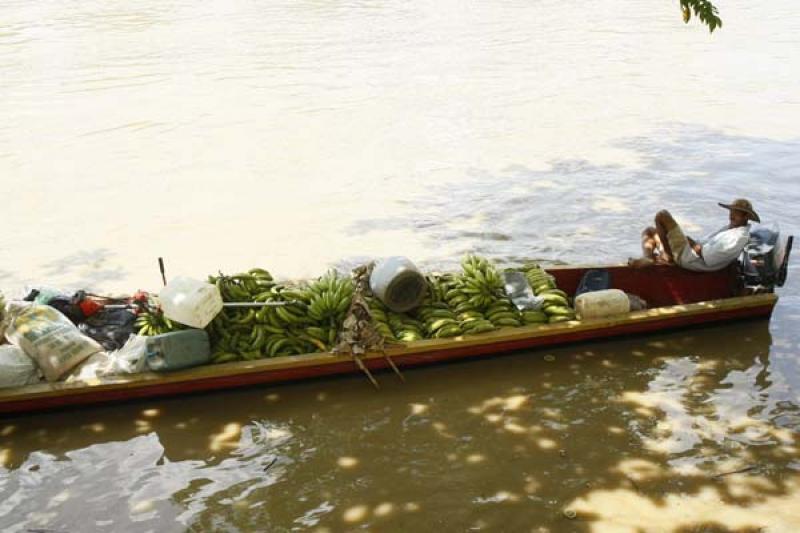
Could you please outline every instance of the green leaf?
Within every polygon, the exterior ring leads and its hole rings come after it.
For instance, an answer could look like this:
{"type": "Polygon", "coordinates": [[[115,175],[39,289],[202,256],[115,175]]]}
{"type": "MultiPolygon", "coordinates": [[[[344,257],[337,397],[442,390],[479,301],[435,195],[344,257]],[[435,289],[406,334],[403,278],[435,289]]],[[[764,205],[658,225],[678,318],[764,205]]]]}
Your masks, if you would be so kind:
{"type": "Polygon", "coordinates": [[[682,12],[682,17],[685,23],[689,22],[691,18],[691,11],[693,11],[696,18],[703,24],[707,25],[711,33],[717,28],[722,26],[722,21],[719,17],[717,8],[712,4],[710,0],[679,0],[679,4],[682,12]]]}

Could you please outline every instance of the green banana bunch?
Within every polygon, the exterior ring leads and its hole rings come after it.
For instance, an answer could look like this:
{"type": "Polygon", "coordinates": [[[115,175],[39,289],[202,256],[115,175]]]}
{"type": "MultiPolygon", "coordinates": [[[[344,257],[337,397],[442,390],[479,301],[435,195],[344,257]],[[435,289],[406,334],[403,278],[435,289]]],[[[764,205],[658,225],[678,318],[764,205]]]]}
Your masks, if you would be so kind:
{"type": "Polygon", "coordinates": [[[461,290],[468,298],[471,304],[479,310],[484,311],[497,299],[504,296],[504,282],[497,270],[487,259],[474,255],[467,255],[462,259],[461,264],[463,271],[463,286],[461,290]]]}
{"type": "Polygon", "coordinates": [[[327,322],[333,325],[340,326],[351,304],[354,288],[352,278],[341,276],[334,270],[329,271],[307,287],[308,297],[308,316],[317,323],[323,323],[327,322]]]}
{"type": "Polygon", "coordinates": [[[388,324],[391,328],[396,339],[403,342],[411,342],[419,340],[423,340],[425,336],[423,332],[425,328],[421,322],[411,317],[405,313],[398,313],[391,311],[386,312],[388,324]]]}
{"type": "Polygon", "coordinates": [[[327,326],[306,326],[300,334],[300,337],[310,343],[315,348],[308,351],[318,351],[325,352],[329,351],[335,346],[338,333],[338,328],[327,326]]]}
{"type": "Polygon", "coordinates": [[[147,309],[140,311],[134,323],[134,325],[137,330],[138,335],[145,336],[154,336],[179,330],[185,327],[168,319],[158,307],[148,307],[147,309]]]}
{"type": "Polygon", "coordinates": [[[536,310],[526,310],[521,312],[522,321],[525,325],[536,324],[548,323],[549,318],[547,314],[542,311],[536,310]]]}
{"type": "Polygon", "coordinates": [[[307,312],[310,296],[304,288],[276,283],[269,271],[259,268],[253,268],[244,273],[229,276],[221,273],[217,276],[209,276],[209,282],[214,283],[219,289],[224,301],[229,302],[291,302],[281,306],[224,308],[206,328],[213,348],[212,362],[220,363],[241,360],[251,360],[273,356],[305,353],[323,350],[328,347],[305,330],[312,324],[307,312]]]}
{"type": "Polygon", "coordinates": [[[555,278],[549,274],[536,263],[528,263],[518,270],[524,273],[527,280],[533,290],[534,294],[536,295],[545,290],[556,288],[555,278]]]}
{"type": "Polygon", "coordinates": [[[227,309],[220,312],[206,329],[210,337],[212,348],[212,353],[223,352],[230,352],[240,354],[251,351],[251,344],[250,337],[253,333],[252,325],[243,323],[234,323],[226,315],[231,311],[227,309]]]}
{"type": "MultiPolygon", "coordinates": [[[[554,276],[546,273],[538,264],[530,263],[523,266],[520,270],[523,271],[536,296],[545,299],[542,308],[542,313],[546,316],[548,324],[575,320],[576,316],[574,310],[571,306],[567,293],[557,288],[554,276]]],[[[544,322],[540,313],[529,312],[528,319],[523,318],[526,323],[544,322]]]]}
{"type": "Polygon", "coordinates": [[[272,334],[264,336],[264,342],[262,350],[266,357],[274,357],[282,355],[296,355],[320,351],[319,344],[311,341],[312,337],[307,334],[305,329],[291,329],[282,334],[272,334]]]}
{"type": "Polygon", "coordinates": [[[308,316],[308,307],[299,301],[281,306],[262,308],[262,312],[260,316],[256,312],[256,318],[264,321],[273,327],[286,329],[296,327],[302,327],[308,325],[313,325],[314,321],[308,316]]]}
{"type": "Polygon", "coordinates": [[[569,305],[569,301],[565,293],[557,289],[549,289],[539,293],[537,296],[545,299],[542,309],[548,317],[548,323],[554,323],[575,320],[576,316],[574,309],[569,305]]]}
{"type": "Polygon", "coordinates": [[[415,314],[418,321],[422,323],[428,338],[446,338],[461,335],[462,331],[458,320],[453,312],[445,302],[434,302],[427,298],[416,311],[415,314]]]}
{"type": "Polygon", "coordinates": [[[221,351],[215,351],[211,357],[211,364],[218,364],[243,360],[242,359],[241,355],[237,353],[221,351]]]}
{"type": "MultiPolygon", "coordinates": [[[[285,328],[256,322],[252,319],[231,318],[227,315],[232,310],[226,309],[212,321],[209,327],[212,338],[212,346],[215,354],[236,354],[239,359],[233,359],[227,355],[217,362],[227,362],[233,360],[250,360],[281,355],[301,354],[324,350],[327,347],[308,333],[309,327],[285,328]]],[[[242,311],[238,310],[232,313],[241,315],[242,311]]],[[[248,310],[245,318],[253,315],[248,310]]]]}
{"type": "Polygon", "coordinates": [[[240,352],[245,360],[255,359],[285,355],[296,355],[318,351],[318,346],[309,339],[303,329],[293,329],[280,333],[273,333],[257,325],[246,338],[245,346],[240,346],[240,352]]]}
{"type": "Polygon", "coordinates": [[[479,309],[477,302],[472,293],[465,291],[467,285],[463,276],[454,276],[450,275],[439,280],[439,285],[449,309],[453,312],[461,330],[465,334],[477,334],[497,329],[484,315],[479,309]]]}
{"type": "Polygon", "coordinates": [[[428,286],[428,290],[424,299],[423,302],[428,301],[435,303],[442,303],[446,302],[445,295],[447,288],[447,284],[453,280],[454,278],[453,274],[430,274],[425,276],[428,286]]]}
{"type": "Polygon", "coordinates": [[[222,285],[221,290],[226,290],[238,298],[242,296],[242,289],[249,295],[249,301],[285,304],[258,308],[243,308],[225,309],[211,324],[214,339],[220,344],[223,353],[239,353],[245,359],[328,351],[335,345],[338,333],[352,300],[354,287],[351,279],[340,275],[333,269],[312,283],[296,285],[275,283],[267,272],[254,269],[243,275],[232,276],[218,280],[222,285]]]}
{"type": "Polygon", "coordinates": [[[217,276],[211,275],[208,278],[209,283],[215,284],[218,288],[224,302],[244,302],[265,301],[264,298],[268,297],[271,289],[276,285],[271,274],[267,270],[259,268],[253,268],[245,273],[241,273],[228,276],[221,273],[217,276]]]}
{"type": "Polygon", "coordinates": [[[455,314],[448,305],[445,296],[447,290],[454,277],[449,274],[431,274],[426,277],[428,290],[420,305],[413,313],[416,320],[423,324],[423,331],[427,338],[446,338],[458,336],[463,333],[455,314]]]}
{"type": "Polygon", "coordinates": [[[507,296],[496,300],[488,307],[485,314],[487,319],[494,325],[498,327],[518,327],[522,325],[520,313],[507,296]]]}
{"type": "Polygon", "coordinates": [[[367,297],[366,300],[369,306],[374,328],[387,340],[397,340],[391,327],[388,322],[388,315],[389,311],[378,298],[371,297],[367,297]]]}

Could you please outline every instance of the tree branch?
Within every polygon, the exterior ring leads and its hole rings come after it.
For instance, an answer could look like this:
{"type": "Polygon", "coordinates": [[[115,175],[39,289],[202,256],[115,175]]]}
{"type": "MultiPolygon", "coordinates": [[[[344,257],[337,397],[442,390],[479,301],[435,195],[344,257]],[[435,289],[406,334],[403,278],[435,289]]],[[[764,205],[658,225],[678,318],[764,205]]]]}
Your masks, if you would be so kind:
{"type": "Polygon", "coordinates": [[[695,17],[699,19],[702,23],[707,25],[711,34],[718,27],[722,27],[722,21],[718,15],[717,8],[708,0],[679,0],[684,22],[689,23],[693,10],[695,17]]]}

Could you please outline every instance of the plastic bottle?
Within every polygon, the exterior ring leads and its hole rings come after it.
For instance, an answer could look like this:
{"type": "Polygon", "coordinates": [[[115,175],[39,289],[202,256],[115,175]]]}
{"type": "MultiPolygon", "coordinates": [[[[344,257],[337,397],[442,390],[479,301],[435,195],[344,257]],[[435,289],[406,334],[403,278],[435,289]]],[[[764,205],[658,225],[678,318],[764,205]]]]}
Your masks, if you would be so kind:
{"type": "Polygon", "coordinates": [[[159,294],[159,298],[164,315],[171,320],[196,328],[204,328],[222,310],[223,304],[222,298],[217,287],[209,283],[185,277],[176,277],[169,282],[159,294]]]}
{"type": "Polygon", "coordinates": [[[602,318],[630,312],[630,301],[627,295],[624,291],[617,289],[602,290],[586,292],[575,298],[575,309],[580,319],[602,318]]]}
{"type": "Polygon", "coordinates": [[[427,284],[425,278],[408,258],[400,256],[393,256],[377,263],[370,277],[370,287],[374,294],[391,310],[397,312],[406,312],[418,306],[423,299],[427,290],[427,284]]]}

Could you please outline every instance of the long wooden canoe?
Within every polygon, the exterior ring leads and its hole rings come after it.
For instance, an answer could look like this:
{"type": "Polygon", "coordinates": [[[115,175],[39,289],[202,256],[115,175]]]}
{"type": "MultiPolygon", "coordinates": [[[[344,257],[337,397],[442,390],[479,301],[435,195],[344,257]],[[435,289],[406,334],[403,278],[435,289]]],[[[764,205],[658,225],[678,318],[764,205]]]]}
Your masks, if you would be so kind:
{"type": "MultiPolygon", "coordinates": [[[[388,348],[387,352],[398,367],[407,367],[574,342],[667,330],[715,322],[770,317],[778,298],[774,293],[739,296],[737,273],[734,268],[712,273],[699,273],[663,266],[634,269],[624,266],[603,267],[610,272],[613,286],[641,297],[649,303],[649,309],[609,318],[507,328],[478,335],[420,341],[388,348]]],[[[0,389],[0,414],[31,412],[75,406],[189,393],[311,378],[328,375],[360,372],[351,357],[326,353],[309,354],[205,366],[167,374],[145,373],[83,382],[39,384],[24,387],[0,389]]],[[[559,287],[573,295],[584,272],[591,267],[555,267],[547,270],[555,276],[559,287]]],[[[362,359],[370,370],[377,370],[389,367],[381,354],[369,354],[362,359]]]]}

